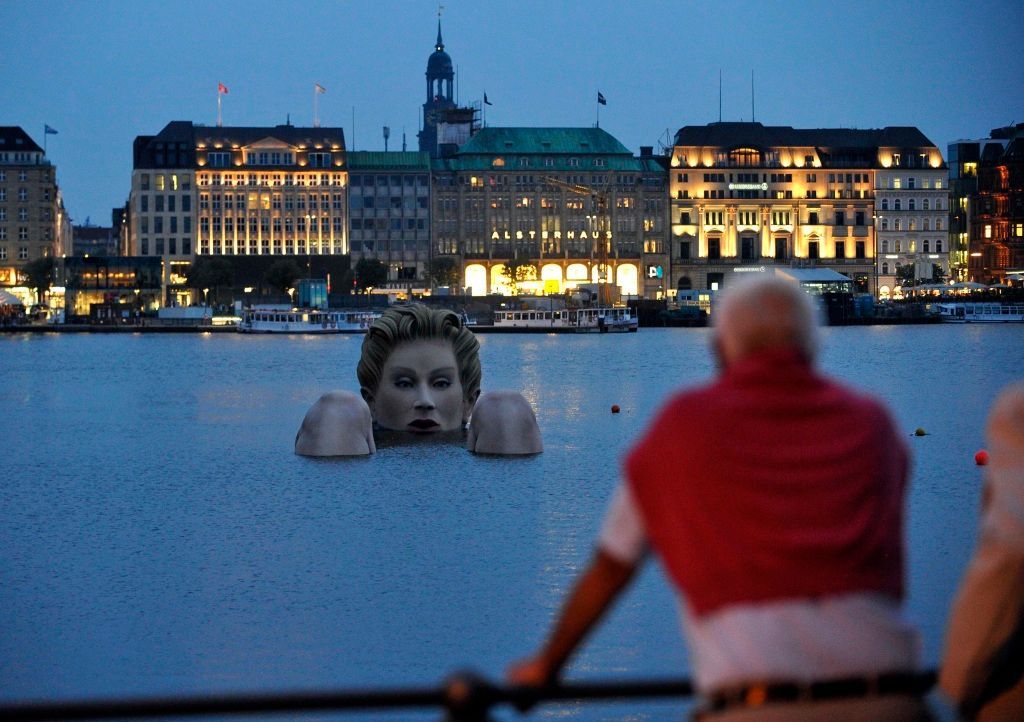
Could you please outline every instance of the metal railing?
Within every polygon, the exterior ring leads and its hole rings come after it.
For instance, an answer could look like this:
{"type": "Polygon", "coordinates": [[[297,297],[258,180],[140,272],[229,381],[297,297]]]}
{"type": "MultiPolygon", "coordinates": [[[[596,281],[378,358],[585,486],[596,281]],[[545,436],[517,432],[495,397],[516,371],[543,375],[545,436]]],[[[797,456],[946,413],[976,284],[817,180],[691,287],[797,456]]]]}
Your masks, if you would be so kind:
{"type": "MultiPolygon", "coordinates": [[[[341,690],[318,692],[208,695],[200,696],[72,700],[53,702],[24,702],[0,704],[0,721],[86,720],[133,719],[217,715],[261,715],[422,709],[439,708],[445,713],[444,722],[488,722],[493,707],[509,705],[523,713],[544,702],[623,701],[627,700],[695,696],[694,686],[688,679],[665,679],[622,681],[571,682],[543,687],[506,686],[494,683],[472,672],[463,672],[454,675],[439,687],[341,690]]],[[[925,694],[935,685],[937,672],[930,670],[913,675],[913,693],[925,694]]]]}

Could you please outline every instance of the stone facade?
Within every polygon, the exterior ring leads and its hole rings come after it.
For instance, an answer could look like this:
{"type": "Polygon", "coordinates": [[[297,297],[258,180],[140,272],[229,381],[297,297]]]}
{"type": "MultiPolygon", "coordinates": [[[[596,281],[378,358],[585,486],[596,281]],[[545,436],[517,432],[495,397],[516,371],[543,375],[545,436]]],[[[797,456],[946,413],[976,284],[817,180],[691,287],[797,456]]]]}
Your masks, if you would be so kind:
{"type": "Polygon", "coordinates": [[[63,208],[56,180],[56,169],[46,157],[43,149],[34,142],[22,128],[14,126],[0,127],[0,287],[21,287],[25,281],[21,270],[26,264],[44,257],[58,258],[66,252],[70,239],[65,237],[69,227],[63,208]]]}
{"type": "Polygon", "coordinates": [[[786,266],[827,268],[852,278],[857,291],[876,293],[878,288],[876,257],[876,200],[880,171],[897,156],[927,157],[927,168],[945,168],[937,149],[915,128],[887,128],[879,130],[809,129],[764,126],[759,123],[714,123],[704,126],[686,126],[677,132],[668,168],[671,199],[671,287],[678,290],[722,288],[739,272],[786,266]]]}
{"type": "Polygon", "coordinates": [[[646,266],[662,267],[666,264],[665,245],[667,210],[664,165],[652,156],[637,158],[601,128],[483,128],[450,157],[433,161],[432,230],[435,257],[452,257],[461,268],[462,284],[471,294],[510,293],[560,293],[582,285],[609,282],[625,295],[656,295],[664,280],[656,276],[648,282],[646,266]],[[521,267],[516,284],[503,269],[521,267]]]}

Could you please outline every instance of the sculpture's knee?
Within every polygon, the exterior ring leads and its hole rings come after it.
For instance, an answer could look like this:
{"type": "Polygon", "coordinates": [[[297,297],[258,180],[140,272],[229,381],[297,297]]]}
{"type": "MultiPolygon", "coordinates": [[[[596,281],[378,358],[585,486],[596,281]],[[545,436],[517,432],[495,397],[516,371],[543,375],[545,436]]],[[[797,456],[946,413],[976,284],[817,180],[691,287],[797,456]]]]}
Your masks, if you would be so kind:
{"type": "Polygon", "coordinates": [[[372,418],[368,407],[363,399],[356,395],[345,391],[333,391],[324,394],[314,403],[305,416],[296,437],[295,454],[312,456],[366,455],[375,451],[372,435],[372,418]]]}
{"type": "Polygon", "coordinates": [[[536,454],[544,450],[535,414],[529,403],[520,393],[511,391],[497,391],[482,394],[474,407],[470,424],[468,445],[471,452],[487,454],[514,455],[536,454]]]}

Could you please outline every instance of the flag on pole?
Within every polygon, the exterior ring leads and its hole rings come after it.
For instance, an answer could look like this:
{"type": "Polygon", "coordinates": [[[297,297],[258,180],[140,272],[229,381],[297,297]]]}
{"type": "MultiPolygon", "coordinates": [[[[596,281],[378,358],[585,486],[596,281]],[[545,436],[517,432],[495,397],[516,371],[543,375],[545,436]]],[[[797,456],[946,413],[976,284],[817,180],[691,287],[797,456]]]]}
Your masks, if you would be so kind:
{"type": "Polygon", "coordinates": [[[58,134],[58,131],[47,124],[44,124],[44,134],[51,134],[55,135],[58,134]]]}
{"type": "Polygon", "coordinates": [[[218,83],[218,94],[228,94],[229,92],[228,88],[222,83],[218,83]]]}
{"type": "Polygon", "coordinates": [[[484,104],[487,105],[494,105],[489,100],[487,95],[485,91],[484,96],[484,104]]]}
{"type": "Polygon", "coordinates": [[[605,96],[599,91],[598,90],[597,99],[598,104],[603,105],[607,105],[607,102],[605,96]]]}
{"type": "Polygon", "coordinates": [[[315,83],[315,92],[319,94],[321,94],[326,93],[326,89],[321,85],[319,83],[315,83]]]}

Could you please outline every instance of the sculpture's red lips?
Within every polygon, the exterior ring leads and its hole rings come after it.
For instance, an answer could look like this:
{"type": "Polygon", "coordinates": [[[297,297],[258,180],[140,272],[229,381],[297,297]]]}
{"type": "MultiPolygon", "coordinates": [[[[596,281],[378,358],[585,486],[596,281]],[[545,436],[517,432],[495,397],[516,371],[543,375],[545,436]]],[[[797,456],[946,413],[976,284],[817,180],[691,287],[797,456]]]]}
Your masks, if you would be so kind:
{"type": "Polygon", "coordinates": [[[435,431],[440,429],[440,425],[437,421],[430,419],[416,419],[409,423],[408,426],[411,431],[422,433],[435,431]]]}

